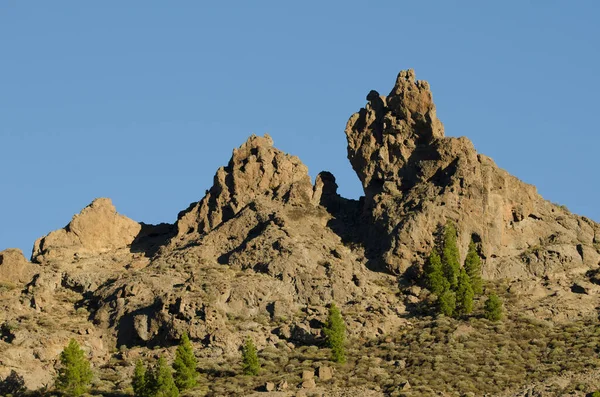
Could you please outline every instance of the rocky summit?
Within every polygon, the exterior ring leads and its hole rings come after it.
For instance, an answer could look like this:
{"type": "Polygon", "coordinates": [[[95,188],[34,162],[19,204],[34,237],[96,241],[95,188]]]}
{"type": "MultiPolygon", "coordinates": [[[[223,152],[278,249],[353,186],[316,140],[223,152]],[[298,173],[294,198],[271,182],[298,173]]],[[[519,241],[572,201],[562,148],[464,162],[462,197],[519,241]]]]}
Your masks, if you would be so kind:
{"type": "Polygon", "coordinates": [[[59,368],[59,354],[72,338],[80,343],[93,366],[92,392],[104,395],[130,395],[135,362],[164,356],[172,361],[178,341],[188,334],[198,361],[199,384],[186,395],[327,396],[382,396],[467,395],[528,396],[583,395],[600,388],[600,327],[597,310],[600,305],[600,225],[543,199],[534,188],[499,168],[490,158],[476,152],[468,138],[446,137],[427,82],[417,80],[413,70],[402,71],[387,97],[371,90],[365,106],[349,118],[346,127],[348,158],[362,184],[365,195],[356,201],[339,196],[334,175],[322,171],[313,183],[302,160],[274,148],[271,136],[252,136],[235,151],[227,165],[218,169],[206,195],[178,214],[175,224],[146,225],[119,214],[108,197],[96,199],[62,228],[36,240],[29,261],[16,248],[0,251],[0,379],[22,378],[30,393],[52,393],[59,368]],[[484,293],[475,296],[472,312],[450,317],[437,311],[443,300],[433,292],[427,276],[430,254],[449,242],[443,235],[450,224],[455,229],[459,263],[466,261],[469,249],[480,258],[484,293]],[[328,346],[328,312],[333,302],[340,308],[346,331],[346,364],[332,362],[328,346]],[[256,377],[243,376],[240,349],[249,338],[257,347],[261,369],[256,377]],[[492,322],[485,296],[497,294],[503,302],[503,318],[492,322]]]}

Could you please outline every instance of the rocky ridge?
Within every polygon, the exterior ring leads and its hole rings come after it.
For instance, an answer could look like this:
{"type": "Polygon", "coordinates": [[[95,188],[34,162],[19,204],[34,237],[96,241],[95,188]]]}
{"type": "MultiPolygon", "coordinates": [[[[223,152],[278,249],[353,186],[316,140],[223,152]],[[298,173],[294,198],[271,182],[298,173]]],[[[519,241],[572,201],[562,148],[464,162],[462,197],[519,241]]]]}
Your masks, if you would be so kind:
{"type": "Polygon", "coordinates": [[[327,305],[334,300],[342,307],[352,339],[364,341],[403,331],[429,294],[416,285],[425,259],[433,247],[441,227],[449,220],[456,224],[463,259],[470,239],[475,240],[484,263],[484,277],[491,281],[502,280],[515,297],[515,309],[546,321],[562,322],[595,316],[600,299],[596,272],[600,266],[600,225],[544,200],[534,189],[496,166],[491,159],[477,153],[469,139],[448,137],[436,115],[430,87],[410,70],[401,72],[388,97],[371,90],[366,107],[351,116],[346,127],[349,159],[365,190],[359,202],[339,197],[334,175],[322,171],[313,185],[303,162],[274,148],[272,138],[252,136],[234,152],[227,166],[218,169],[212,186],[203,198],[180,213],[174,225],[144,225],[117,213],[109,199],[96,199],[65,227],[37,240],[29,263],[18,250],[0,251],[1,313],[0,378],[13,369],[22,374],[31,389],[51,383],[57,354],[73,335],[89,350],[96,366],[106,363],[120,346],[137,352],[146,347],[167,348],[187,331],[205,357],[235,356],[243,339],[250,335],[261,349],[276,346],[293,347],[320,343],[327,305]]]}

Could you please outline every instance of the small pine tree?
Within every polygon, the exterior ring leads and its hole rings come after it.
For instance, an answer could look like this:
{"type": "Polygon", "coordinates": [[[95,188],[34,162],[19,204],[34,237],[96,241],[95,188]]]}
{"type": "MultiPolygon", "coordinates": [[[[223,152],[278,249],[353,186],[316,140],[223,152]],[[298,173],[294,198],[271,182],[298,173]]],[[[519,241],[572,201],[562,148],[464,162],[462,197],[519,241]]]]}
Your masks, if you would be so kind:
{"type": "Polygon", "coordinates": [[[193,351],[192,345],[186,332],[182,337],[179,346],[177,347],[175,359],[173,363],[173,368],[175,371],[175,382],[179,390],[181,391],[193,388],[197,385],[197,361],[193,351]]]}
{"type": "Polygon", "coordinates": [[[445,276],[453,290],[456,289],[458,282],[458,277],[460,269],[460,256],[457,244],[457,232],[453,223],[449,221],[446,225],[444,231],[444,243],[442,253],[442,268],[445,276]]]}
{"type": "Polygon", "coordinates": [[[439,296],[446,290],[449,288],[449,284],[445,277],[443,272],[441,259],[435,249],[431,252],[424,270],[425,271],[426,283],[431,292],[439,296]]]}
{"type": "Polygon", "coordinates": [[[168,366],[164,357],[160,357],[153,374],[150,378],[150,384],[148,388],[150,392],[150,397],[179,397],[179,391],[173,378],[171,367],[168,366]]]}
{"type": "Polygon", "coordinates": [[[444,314],[446,316],[451,317],[454,315],[456,308],[456,297],[454,292],[447,290],[438,298],[438,304],[440,313],[444,314]]]}
{"type": "Polygon", "coordinates": [[[55,384],[58,390],[69,396],[79,396],[88,391],[93,375],[91,370],[89,361],[86,359],[85,354],[78,343],[75,339],[71,339],[67,347],[61,352],[60,357],[61,364],[55,384]]]}
{"type": "Polygon", "coordinates": [[[346,357],[345,345],[346,337],[346,327],[340,311],[334,303],[330,304],[328,320],[324,330],[327,340],[327,345],[331,348],[332,360],[338,363],[346,363],[346,357]]]}
{"type": "Polygon", "coordinates": [[[491,294],[485,303],[484,308],[484,314],[485,318],[491,321],[499,321],[502,317],[502,302],[500,298],[495,294],[491,294]]]}
{"type": "Polygon", "coordinates": [[[474,241],[471,241],[469,245],[468,253],[465,260],[464,267],[470,279],[472,288],[475,295],[480,295],[483,293],[483,285],[481,271],[481,259],[477,251],[474,241]]]}
{"type": "Polygon", "coordinates": [[[471,313],[473,309],[473,305],[474,293],[472,288],[470,279],[464,267],[460,272],[459,276],[457,289],[456,294],[456,298],[457,314],[461,314],[463,315],[471,313]]]}
{"type": "Polygon", "coordinates": [[[260,366],[257,354],[257,350],[255,345],[251,338],[247,338],[245,344],[242,348],[243,368],[243,374],[247,375],[255,376],[259,374],[260,366]]]}
{"type": "Polygon", "coordinates": [[[147,381],[146,376],[147,370],[142,361],[138,360],[136,364],[132,381],[132,385],[134,392],[134,397],[149,397],[147,381]]]}

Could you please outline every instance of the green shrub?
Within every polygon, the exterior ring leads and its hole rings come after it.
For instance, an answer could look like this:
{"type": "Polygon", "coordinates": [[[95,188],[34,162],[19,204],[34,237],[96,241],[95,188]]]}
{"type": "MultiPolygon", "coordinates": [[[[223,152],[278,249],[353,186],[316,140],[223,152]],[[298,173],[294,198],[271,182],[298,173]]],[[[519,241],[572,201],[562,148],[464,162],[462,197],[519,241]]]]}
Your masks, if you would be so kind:
{"type": "Polygon", "coordinates": [[[442,253],[442,267],[444,274],[452,289],[456,289],[458,282],[458,277],[460,269],[460,257],[457,242],[457,232],[453,222],[448,221],[444,229],[444,241],[442,253]]]}
{"type": "Polygon", "coordinates": [[[474,241],[471,241],[469,245],[468,253],[465,260],[464,267],[470,279],[471,284],[474,294],[479,295],[483,294],[483,285],[481,273],[481,259],[477,251],[474,241]]]}
{"type": "Polygon", "coordinates": [[[61,366],[59,370],[55,385],[58,390],[69,396],[79,396],[88,391],[93,375],[91,370],[89,361],[86,359],[84,351],[80,347],[78,343],[75,339],[71,339],[68,345],[60,355],[61,366]]]}
{"type": "Polygon", "coordinates": [[[179,390],[181,391],[193,388],[197,385],[197,360],[194,354],[192,345],[186,332],[182,337],[179,346],[177,347],[175,359],[173,363],[173,368],[175,371],[175,382],[179,390]]]}
{"type": "Polygon", "coordinates": [[[327,340],[327,345],[331,348],[332,354],[332,360],[339,363],[342,363],[346,362],[346,352],[345,348],[346,334],[346,327],[340,311],[334,303],[332,303],[329,309],[329,316],[324,330],[327,340]]]}
{"type": "Polygon", "coordinates": [[[450,317],[454,315],[456,308],[456,297],[454,292],[448,290],[443,293],[438,299],[438,303],[439,311],[446,316],[450,317]]]}
{"type": "Polygon", "coordinates": [[[141,360],[137,360],[132,381],[132,387],[134,391],[134,396],[139,397],[149,397],[147,381],[146,377],[147,371],[146,367],[144,365],[141,360]]]}
{"type": "Polygon", "coordinates": [[[473,289],[471,285],[471,281],[466,271],[463,267],[460,272],[456,294],[456,302],[457,314],[461,314],[463,315],[472,313],[473,308],[473,303],[474,293],[473,289]]]}
{"type": "Polygon", "coordinates": [[[172,370],[168,365],[164,357],[160,357],[156,367],[147,381],[147,388],[150,397],[179,397],[179,391],[176,386],[173,377],[172,370]]]}
{"type": "Polygon", "coordinates": [[[495,294],[491,294],[485,303],[484,308],[484,315],[488,320],[493,321],[499,321],[502,317],[502,303],[499,297],[495,294]]]}
{"type": "Polygon", "coordinates": [[[443,272],[441,259],[435,249],[433,249],[429,257],[424,270],[426,279],[426,284],[430,291],[439,296],[446,290],[449,288],[449,284],[445,277],[443,272]]]}
{"type": "Polygon", "coordinates": [[[258,375],[260,368],[260,366],[257,354],[257,350],[252,339],[248,338],[245,343],[242,349],[243,369],[243,374],[254,376],[258,375]]]}

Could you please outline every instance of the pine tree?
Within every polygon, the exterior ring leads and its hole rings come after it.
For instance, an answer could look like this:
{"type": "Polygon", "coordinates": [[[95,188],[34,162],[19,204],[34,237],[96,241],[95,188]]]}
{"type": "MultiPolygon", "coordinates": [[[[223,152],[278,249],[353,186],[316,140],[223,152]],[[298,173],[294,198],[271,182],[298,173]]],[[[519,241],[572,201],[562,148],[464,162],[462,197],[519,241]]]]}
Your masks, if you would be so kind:
{"type": "Polygon", "coordinates": [[[182,337],[179,346],[177,347],[175,359],[173,363],[173,368],[175,371],[175,382],[179,390],[181,391],[193,388],[197,385],[197,361],[193,351],[192,345],[186,332],[182,337]]]}
{"type": "Polygon", "coordinates": [[[147,374],[147,370],[142,361],[138,360],[136,364],[132,381],[132,385],[134,392],[135,397],[149,397],[148,387],[147,382],[146,376],[147,374]]]}
{"type": "Polygon", "coordinates": [[[243,374],[247,375],[255,376],[259,374],[260,366],[257,354],[257,350],[251,338],[247,338],[246,342],[242,349],[243,367],[243,374]]]}
{"type": "Polygon", "coordinates": [[[457,289],[456,294],[456,298],[457,314],[461,314],[463,315],[472,313],[473,307],[473,303],[474,293],[472,288],[470,279],[464,267],[460,272],[459,276],[457,289]]]}
{"type": "Polygon", "coordinates": [[[444,275],[448,281],[452,290],[456,289],[458,282],[458,277],[460,269],[460,257],[457,244],[457,232],[453,223],[449,221],[446,225],[444,231],[444,243],[442,253],[442,267],[444,275]]]}
{"type": "Polygon", "coordinates": [[[424,270],[425,271],[426,283],[431,292],[435,294],[439,297],[443,292],[449,288],[449,284],[444,275],[442,268],[442,264],[441,259],[435,249],[431,252],[424,270]]]}
{"type": "Polygon", "coordinates": [[[179,397],[179,391],[174,381],[171,367],[168,366],[164,357],[160,357],[157,365],[151,378],[149,389],[151,397],[179,397]]]}
{"type": "Polygon", "coordinates": [[[469,245],[468,253],[465,260],[464,267],[470,279],[472,288],[475,295],[480,295],[483,293],[483,285],[481,271],[481,259],[477,251],[474,241],[471,241],[469,245]]]}
{"type": "Polygon", "coordinates": [[[484,308],[484,315],[488,320],[493,321],[497,321],[501,319],[503,310],[502,307],[502,302],[499,297],[495,294],[491,294],[485,303],[484,308]]]}
{"type": "Polygon", "coordinates": [[[89,362],[86,358],[83,350],[75,339],[71,339],[67,347],[61,352],[60,356],[61,366],[58,372],[58,376],[56,380],[56,388],[60,391],[69,396],[79,396],[87,392],[93,376],[89,362]]]}
{"type": "Polygon", "coordinates": [[[346,363],[346,351],[345,347],[346,337],[346,327],[340,311],[334,303],[330,304],[328,320],[324,330],[327,340],[327,345],[331,348],[332,360],[338,363],[346,363]]]}
{"type": "Polygon", "coordinates": [[[454,292],[447,290],[438,298],[438,304],[440,313],[444,314],[446,316],[451,317],[454,315],[456,308],[456,297],[454,292]]]}

